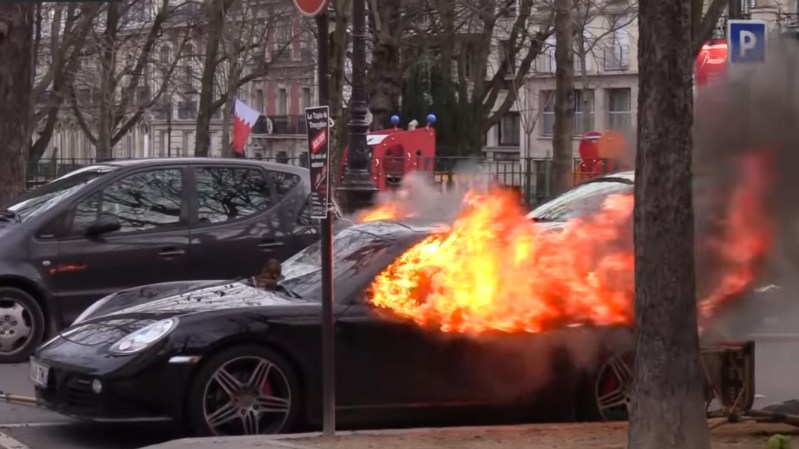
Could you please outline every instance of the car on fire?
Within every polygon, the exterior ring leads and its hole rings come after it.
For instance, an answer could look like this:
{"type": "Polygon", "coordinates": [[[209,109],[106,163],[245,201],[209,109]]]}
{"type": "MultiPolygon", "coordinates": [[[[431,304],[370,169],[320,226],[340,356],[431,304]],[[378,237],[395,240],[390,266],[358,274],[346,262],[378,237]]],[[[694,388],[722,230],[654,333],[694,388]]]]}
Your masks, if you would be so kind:
{"type": "Polygon", "coordinates": [[[154,283],[195,279],[214,279],[255,274],[270,257],[284,260],[318,239],[318,228],[310,217],[308,200],[310,189],[308,170],[300,167],[244,159],[166,158],[105,162],[81,168],[21,196],[0,210],[0,363],[26,361],[47,334],[62,329],[95,301],[121,289],[154,283]]]}
{"type": "MultiPolygon", "coordinates": [[[[30,363],[37,399],[48,408],[68,416],[97,421],[172,420],[198,436],[287,432],[301,423],[318,424],[321,418],[321,361],[320,338],[321,288],[320,243],[315,243],[286,261],[282,267],[283,279],[273,291],[257,288],[251,280],[173,282],[124,290],[105,297],[84,312],[72,326],[39,348],[30,363]]],[[[374,277],[399,255],[436,229],[402,222],[371,222],[356,224],[339,231],[334,239],[334,266],[338,417],[340,424],[419,417],[420,409],[442,410],[502,407],[526,420],[586,420],[600,418],[595,397],[597,368],[582,369],[550,336],[504,334],[482,339],[432,332],[391,315],[369,303],[363,293],[374,277]],[[558,376],[549,376],[549,368],[559,370],[558,376]]],[[[626,330],[609,328],[584,335],[591,344],[606,340],[609,352],[628,340],[626,330]]]]}
{"type": "MultiPolygon", "coordinates": [[[[305,425],[318,426],[322,420],[321,387],[321,244],[315,243],[282,263],[282,278],[272,289],[259,288],[255,279],[173,282],[127,289],[107,296],[82,313],[72,326],[40,347],[30,361],[31,376],[39,403],[61,414],[91,421],[170,421],[193,435],[263,434],[288,432],[305,425]]],[[[501,418],[516,421],[579,421],[625,418],[630,395],[633,336],[629,323],[558,328],[540,332],[489,332],[477,336],[459,332],[443,332],[423,325],[375,302],[368,292],[378,278],[420,244],[449,231],[411,218],[358,223],[338,230],[333,241],[337,421],[341,425],[404,423],[460,412],[481,411],[482,422],[501,418]]],[[[574,211],[590,211],[604,191],[631,191],[631,173],[589,182],[564,195],[570,202],[554,200],[531,217],[546,227],[563,222],[574,211]]],[[[740,369],[709,369],[708,373],[750,373],[751,345],[731,342],[720,347],[722,355],[741,354],[740,369]]],[[[738,402],[740,387],[727,402],[751,405],[751,401],[738,402]]],[[[735,384],[749,385],[738,377],[735,384]]]]}

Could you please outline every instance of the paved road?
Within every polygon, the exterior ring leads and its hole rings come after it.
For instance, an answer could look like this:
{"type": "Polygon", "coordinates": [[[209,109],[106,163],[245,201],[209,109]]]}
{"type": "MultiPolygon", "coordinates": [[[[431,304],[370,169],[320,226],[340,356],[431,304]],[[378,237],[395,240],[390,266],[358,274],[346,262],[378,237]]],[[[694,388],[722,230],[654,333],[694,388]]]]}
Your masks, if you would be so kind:
{"type": "MultiPolygon", "coordinates": [[[[0,403],[0,449],[134,449],[169,440],[171,436],[168,430],[161,425],[134,424],[130,425],[108,425],[86,424],[72,421],[45,410],[29,406],[0,403]]],[[[0,365],[0,390],[7,393],[30,396],[34,393],[28,379],[28,364],[0,365]]]]}
{"type": "MultiPolygon", "coordinates": [[[[42,409],[29,406],[17,405],[0,402],[0,449],[136,449],[166,441],[174,437],[165,426],[148,424],[114,425],[105,425],[78,423],[42,409]]],[[[756,391],[766,397],[755,402],[755,408],[771,403],[799,397],[799,385],[792,374],[799,366],[795,356],[799,340],[799,334],[773,336],[759,336],[756,347],[756,391]]],[[[29,396],[33,394],[32,387],[28,380],[28,364],[0,365],[0,390],[8,393],[29,396]]]]}

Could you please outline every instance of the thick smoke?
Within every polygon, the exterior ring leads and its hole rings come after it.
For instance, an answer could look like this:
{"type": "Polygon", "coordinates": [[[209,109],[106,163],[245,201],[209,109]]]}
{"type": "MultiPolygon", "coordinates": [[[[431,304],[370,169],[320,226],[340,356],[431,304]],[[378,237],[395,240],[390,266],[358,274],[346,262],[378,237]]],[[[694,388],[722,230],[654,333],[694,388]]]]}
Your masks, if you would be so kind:
{"type": "MultiPolygon", "coordinates": [[[[703,190],[713,193],[703,201],[700,195],[696,202],[697,223],[700,233],[711,231],[720,218],[719,199],[726,198],[741,181],[740,162],[746,155],[763,154],[770,158],[767,193],[759,206],[771,226],[772,245],[759,270],[757,283],[736,301],[717,324],[716,330],[726,338],[744,340],[755,339],[757,393],[766,397],[757,406],[799,397],[799,393],[791,375],[799,366],[792,355],[799,347],[799,222],[799,204],[796,199],[799,188],[799,42],[792,39],[777,39],[769,44],[767,63],[738,70],[736,66],[728,78],[702,90],[696,100],[694,171],[699,193],[703,190]]],[[[698,285],[712,283],[715,275],[700,262],[698,266],[698,285]]]]}

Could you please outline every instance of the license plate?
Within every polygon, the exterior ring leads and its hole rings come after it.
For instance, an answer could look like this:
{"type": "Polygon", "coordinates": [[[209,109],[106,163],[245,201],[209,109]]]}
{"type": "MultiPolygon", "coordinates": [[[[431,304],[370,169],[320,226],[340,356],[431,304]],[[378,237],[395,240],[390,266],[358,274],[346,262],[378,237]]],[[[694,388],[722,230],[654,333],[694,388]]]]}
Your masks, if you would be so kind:
{"type": "Polygon", "coordinates": [[[47,388],[50,368],[45,365],[38,362],[31,358],[30,365],[30,377],[33,383],[42,388],[47,388]]]}

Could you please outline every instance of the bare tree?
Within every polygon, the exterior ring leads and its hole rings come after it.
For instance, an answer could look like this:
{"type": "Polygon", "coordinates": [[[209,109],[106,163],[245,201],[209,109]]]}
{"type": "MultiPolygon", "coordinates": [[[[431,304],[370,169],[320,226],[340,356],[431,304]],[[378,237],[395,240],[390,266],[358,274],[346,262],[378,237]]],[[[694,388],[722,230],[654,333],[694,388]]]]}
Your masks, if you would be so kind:
{"type": "Polygon", "coordinates": [[[3,206],[25,190],[25,159],[30,140],[30,133],[32,113],[33,63],[33,44],[32,39],[34,27],[34,5],[30,3],[1,3],[0,8],[0,60],[5,61],[0,67],[0,118],[0,139],[3,143],[0,147],[0,187],[0,206],[3,206]]]}
{"type": "MultiPolygon", "coordinates": [[[[624,33],[637,19],[637,1],[623,2],[608,0],[578,0],[575,6],[575,57],[579,71],[581,89],[585,91],[590,86],[589,70],[590,62],[595,61],[601,62],[606,69],[614,66],[620,68],[624,67],[627,62],[625,56],[629,50],[630,40],[622,41],[619,37],[619,33],[624,33]]],[[[590,114],[584,113],[582,116],[583,122],[580,127],[587,132],[593,125],[590,114]]],[[[587,111],[592,108],[591,99],[588,95],[581,95],[581,111],[587,111]]]]}
{"type": "MultiPolygon", "coordinates": [[[[207,156],[210,149],[210,123],[213,116],[222,108],[225,125],[231,121],[233,99],[241,87],[270,73],[274,61],[291,55],[292,47],[303,36],[297,35],[292,21],[295,17],[293,4],[283,2],[265,2],[258,0],[212,0],[208,3],[204,25],[205,33],[205,52],[202,56],[202,69],[200,81],[200,101],[196,124],[196,137],[195,156],[207,156]]],[[[229,155],[227,132],[228,126],[223,126],[224,153],[229,155]]]]}
{"type": "Polygon", "coordinates": [[[35,105],[34,122],[37,126],[36,131],[38,135],[34,140],[28,155],[29,164],[35,164],[42,156],[49,144],[56,125],[61,117],[61,113],[76,71],[85,42],[95,20],[103,9],[102,4],[96,3],[85,5],[66,3],[44,4],[36,4],[34,44],[34,53],[36,57],[36,79],[33,95],[35,105]]]}
{"type": "Polygon", "coordinates": [[[575,101],[574,82],[574,31],[575,27],[574,14],[574,0],[555,0],[555,32],[556,40],[555,55],[556,67],[555,71],[556,87],[554,107],[553,152],[551,193],[557,196],[570,188],[572,184],[573,154],[572,145],[572,138],[574,126],[575,101]]]}
{"type": "Polygon", "coordinates": [[[177,48],[181,50],[192,34],[191,17],[186,8],[190,3],[171,2],[167,0],[132,0],[125,3],[109,2],[99,20],[93,27],[81,57],[80,66],[70,89],[70,101],[72,112],[89,141],[96,147],[96,157],[100,159],[112,157],[112,148],[136,125],[169,88],[169,79],[177,63],[177,59],[166,63],[168,67],[161,67],[161,76],[155,76],[150,70],[160,62],[153,57],[156,46],[161,40],[167,27],[178,36],[168,36],[175,39],[177,48]]]}
{"type": "MultiPolygon", "coordinates": [[[[457,3],[455,8],[446,14],[439,12],[440,30],[453,30],[456,36],[440,34],[439,49],[441,55],[452,55],[457,62],[455,73],[459,108],[466,113],[464,150],[471,153],[479,152],[486,132],[498,124],[504,115],[508,113],[517,98],[518,92],[507,89],[507,85],[519,85],[525,80],[536,57],[541,51],[548,36],[553,33],[553,13],[548,4],[532,0],[465,0],[457,3]],[[500,56],[490,64],[493,54],[500,56]]],[[[443,67],[447,67],[450,63],[444,62],[443,67]]]]}
{"type": "Polygon", "coordinates": [[[637,343],[628,447],[644,449],[664,448],[709,449],[709,436],[704,405],[697,324],[694,248],[694,222],[692,196],[693,54],[691,0],[641,0],[639,17],[639,92],[634,224],[635,262],[635,308],[637,343]]]}

